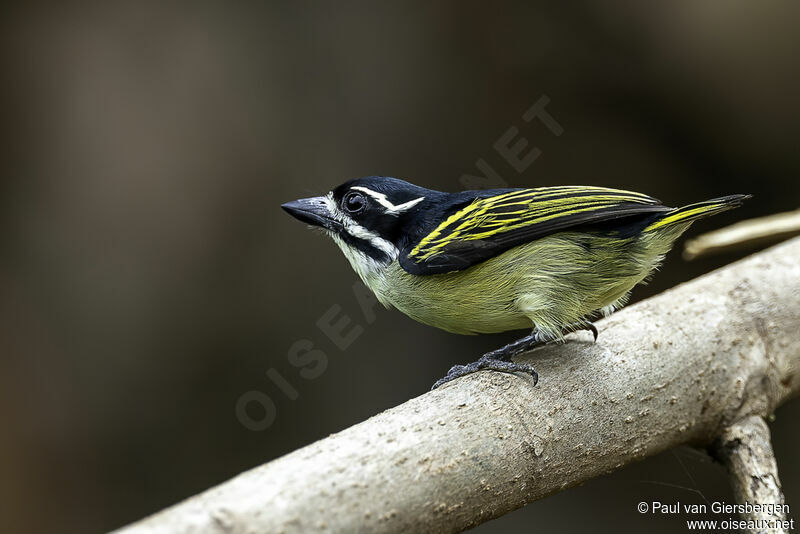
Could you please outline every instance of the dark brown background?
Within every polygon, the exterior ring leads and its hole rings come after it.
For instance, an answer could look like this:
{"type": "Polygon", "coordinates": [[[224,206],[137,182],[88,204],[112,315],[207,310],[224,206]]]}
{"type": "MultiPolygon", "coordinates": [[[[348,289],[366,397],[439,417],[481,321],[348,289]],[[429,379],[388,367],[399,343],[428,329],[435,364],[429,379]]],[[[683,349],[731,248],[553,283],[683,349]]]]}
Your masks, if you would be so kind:
{"type": "MultiPolygon", "coordinates": [[[[800,188],[800,95],[798,5],[784,2],[518,2],[389,3],[385,4],[213,2],[6,2],[2,19],[4,133],[0,201],[0,505],[7,532],[98,532],[122,525],[426,391],[450,367],[510,339],[512,335],[464,338],[417,324],[394,311],[380,310],[369,325],[351,289],[356,276],[333,244],[309,231],[278,209],[282,201],[323,192],[348,178],[387,173],[431,187],[454,191],[482,157],[512,185],[582,184],[615,186],[646,192],[674,205],[731,193],[756,194],[744,208],[695,225],[691,235],[744,218],[798,207],[800,188]],[[513,125],[543,154],[520,175],[492,149],[494,142],[513,125]],[[275,403],[275,422],[265,431],[250,431],[236,418],[236,402],[247,391],[261,391],[275,403]],[[365,331],[342,352],[314,324],[335,304],[365,331]],[[329,357],[326,372],[309,381],[286,359],[293,342],[308,338],[329,357]],[[543,94],[565,133],[558,137],[520,115],[543,94]],[[299,395],[291,401],[266,374],[272,367],[299,395]]],[[[683,532],[681,518],[639,516],[638,501],[700,502],[731,498],[723,471],[700,452],[682,449],[657,456],[484,525],[478,532],[617,530],[623,532],[683,532]]],[[[780,409],[772,426],[788,503],[800,503],[797,403],[780,409]]],[[[674,252],[650,286],[635,291],[637,300],[736,259],[733,255],[686,263],[674,252]]]]}

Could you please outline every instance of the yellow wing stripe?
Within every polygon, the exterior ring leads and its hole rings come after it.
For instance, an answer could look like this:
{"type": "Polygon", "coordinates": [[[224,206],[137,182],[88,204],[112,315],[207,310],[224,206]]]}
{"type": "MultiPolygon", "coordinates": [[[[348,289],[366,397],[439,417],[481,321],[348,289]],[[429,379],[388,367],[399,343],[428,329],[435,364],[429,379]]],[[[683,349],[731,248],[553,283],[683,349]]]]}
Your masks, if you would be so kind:
{"type": "Polygon", "coordinates": [[[659,220],[647,227],[644,231],[651,231],[667,225],[679,222],[685,219],[693,219],[700,215],[710,212],[718,210],[725,207],[724,203],[711,205],[701,206],[693,209],[678,211],[659,220]]]}
{"type": "Polygon", "coordinates": [[[551,213],[554,210],[546,210],[544,215],[515,224],[508,225],[506,221],[493,224],[481,224],[480,226],[487,229],[485,232],[475,232],[464,234],[460,231],[456,231],[435,243],[431,243],[426,250],[418,259],[424,260],[434,255],[450,243],[460,238],[466,241],[486,239],[496,234],[514,230],[549,220],[584,212],[596,210],[599,208],[615,205],[612,203],[605,202],[603,203],[596,203],[579,208],[551,213]]]}
{"type": "Polygon", "coordinates": [[[646,195],[620,190],[598,187],[564,186],[513,191],[492,197],[477,200],[450,216],[418,243],[409,256],[419,261],[427,259],[436,254],[448,244],[460,239],[466,241],[484,239],[499,234],[561,217],[608,207],[624,202],[630,202],[642,204],[657,204],[656,200],[646,195]],[[515,211],[505,211],[514,207],[522,208],[515,211]],[[510,220],[504,218],[508,216],[517,216],[510,220]]]}
{"type": "MultiPolygon", "coordinates": [[[[528,215],[518,224],[510,225],[502,221],[496,225],[506,231],[519,228],[559,216],[563,216],[611,205],[623,201],[641,202],[641,197],[627,195],[619,196],[596,195],[580,197],[580,203],[576,202],[576,198],[565,198],[542,203],[542,197],[534,199],[545,205],[539,208],[533,206],[531,200],[527,202],[528,210],[521,210],[528,215]],[[562,213],[564,206],[575,205],[576,210],[569,210],[562,213]],[[550,215],[557,211],[558,215],[550,215]],[[581,204],[586,207],[580,209],[581,204]],[[599,204],[598,201],[606,201],[599,204]]],[[[489,202],[478,201],[465,208],[452,216],[418,244],[411,254],[416,255],[425,248],[430,249],[426,252],[425,259],[431,255],[427,252],[434,253],[447,243],[461,236],[464,230],[487,224],[482,217],[490,209],[506,205],[498,202],[496,197],[489,202]],[[441,233],[456,221],[463,218],[463,222],[448,235],[440,239],[436,239],[441,233]]],[[[467,235],[464,239],[483,239],[490,234],[484,233],[467,235]]],[[[498,215],[511,214],[511,212],[503,212],[498,215]]],[[[654,202],[648,198],[649,203],[654,202]]]]}

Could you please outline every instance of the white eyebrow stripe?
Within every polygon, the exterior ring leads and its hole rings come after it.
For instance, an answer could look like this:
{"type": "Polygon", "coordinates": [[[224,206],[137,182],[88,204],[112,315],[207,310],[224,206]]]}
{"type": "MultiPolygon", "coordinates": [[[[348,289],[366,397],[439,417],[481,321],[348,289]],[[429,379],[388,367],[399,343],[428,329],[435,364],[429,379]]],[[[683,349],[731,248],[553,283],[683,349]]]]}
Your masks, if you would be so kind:
{"type": "Polygon", "coordinates": [[[389,201],[386,195],[361,186],[353,186],[352,189],[361,191],[369,195],[386,209],[388,213],[395,215],[399,214],[410,209],[419,203],[426,199],[424,196],[404,203],[399,205],[396,205],[389,201]]]}

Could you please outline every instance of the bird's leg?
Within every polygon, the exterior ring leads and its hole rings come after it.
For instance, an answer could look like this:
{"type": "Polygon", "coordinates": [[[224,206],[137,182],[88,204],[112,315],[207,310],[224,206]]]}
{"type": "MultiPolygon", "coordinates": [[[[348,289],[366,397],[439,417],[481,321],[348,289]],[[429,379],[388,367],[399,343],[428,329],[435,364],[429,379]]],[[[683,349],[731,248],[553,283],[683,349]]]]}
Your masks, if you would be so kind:
{"type": "Polygon", "coordinates": [[[433,385],[432,389],[436,389],[442,385],[455,379],[482,370],[491,370],[510,373],[519,372],[528,373],[533,377],[534,385],[538,382],[538,375],[531,365],[514,363],[510,361],[512,357],[522,353],[540,344],[545,344],[539,338],[538,332],[534,331],[529,335],[499,349],[486,353],[477,361],[464,365],[453,366],[448,372],[446,376],[439,380],[433,385]]]}
{"type": "Polygon", "coordinates": [[[512,357],[522,353],[540,344],[545,344],[538,333],[535,329],[531,334],[495,350],[489,352],[483,355],[479,360],[496,360],[508,362],[512,357]]]}
{"type": "MultiPolygon", "coordinates": [[[[510,373],[520,372],[530,374],[533,378],[534,387],[538,382],[538,374],[531,365],[514,363],[510,359],[537,346],[547,344],[550,340],[544,339],[535,329],[530,335],[513,342],[499,349],[486,353],[477,361],[464,365],[453,366],[448,372],[446,376],[439,380],[433,385],[432,389],[436,389],[442,385],[453,380],[480,370],[491,370],[510,373]]],[[[592,332],[595,342],[599,333],[592,323],[587,321],[562,329],[564,334],[585,330],[592,332]]]]}

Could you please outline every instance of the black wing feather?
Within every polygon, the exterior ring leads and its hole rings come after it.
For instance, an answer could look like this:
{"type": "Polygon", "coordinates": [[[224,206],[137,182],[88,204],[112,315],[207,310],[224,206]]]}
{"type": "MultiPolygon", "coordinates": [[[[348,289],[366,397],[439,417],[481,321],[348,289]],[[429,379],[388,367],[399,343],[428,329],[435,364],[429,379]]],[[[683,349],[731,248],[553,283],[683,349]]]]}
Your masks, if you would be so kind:
{"type": "Polygon", "coordinates": [[[439,225],[417,241],[408,245],[402,252],[399,259],[401,267],[409,273],[417,275],[430,275],[462,270],[493,257],[513,247],[566,229],[632,217],[665,212],[670,210],[655,199],[641,194],[612,189],[593,187],[570,186],[547,188],[496,191],[490,196],[481,196],[446,215],[439,225]]]}

